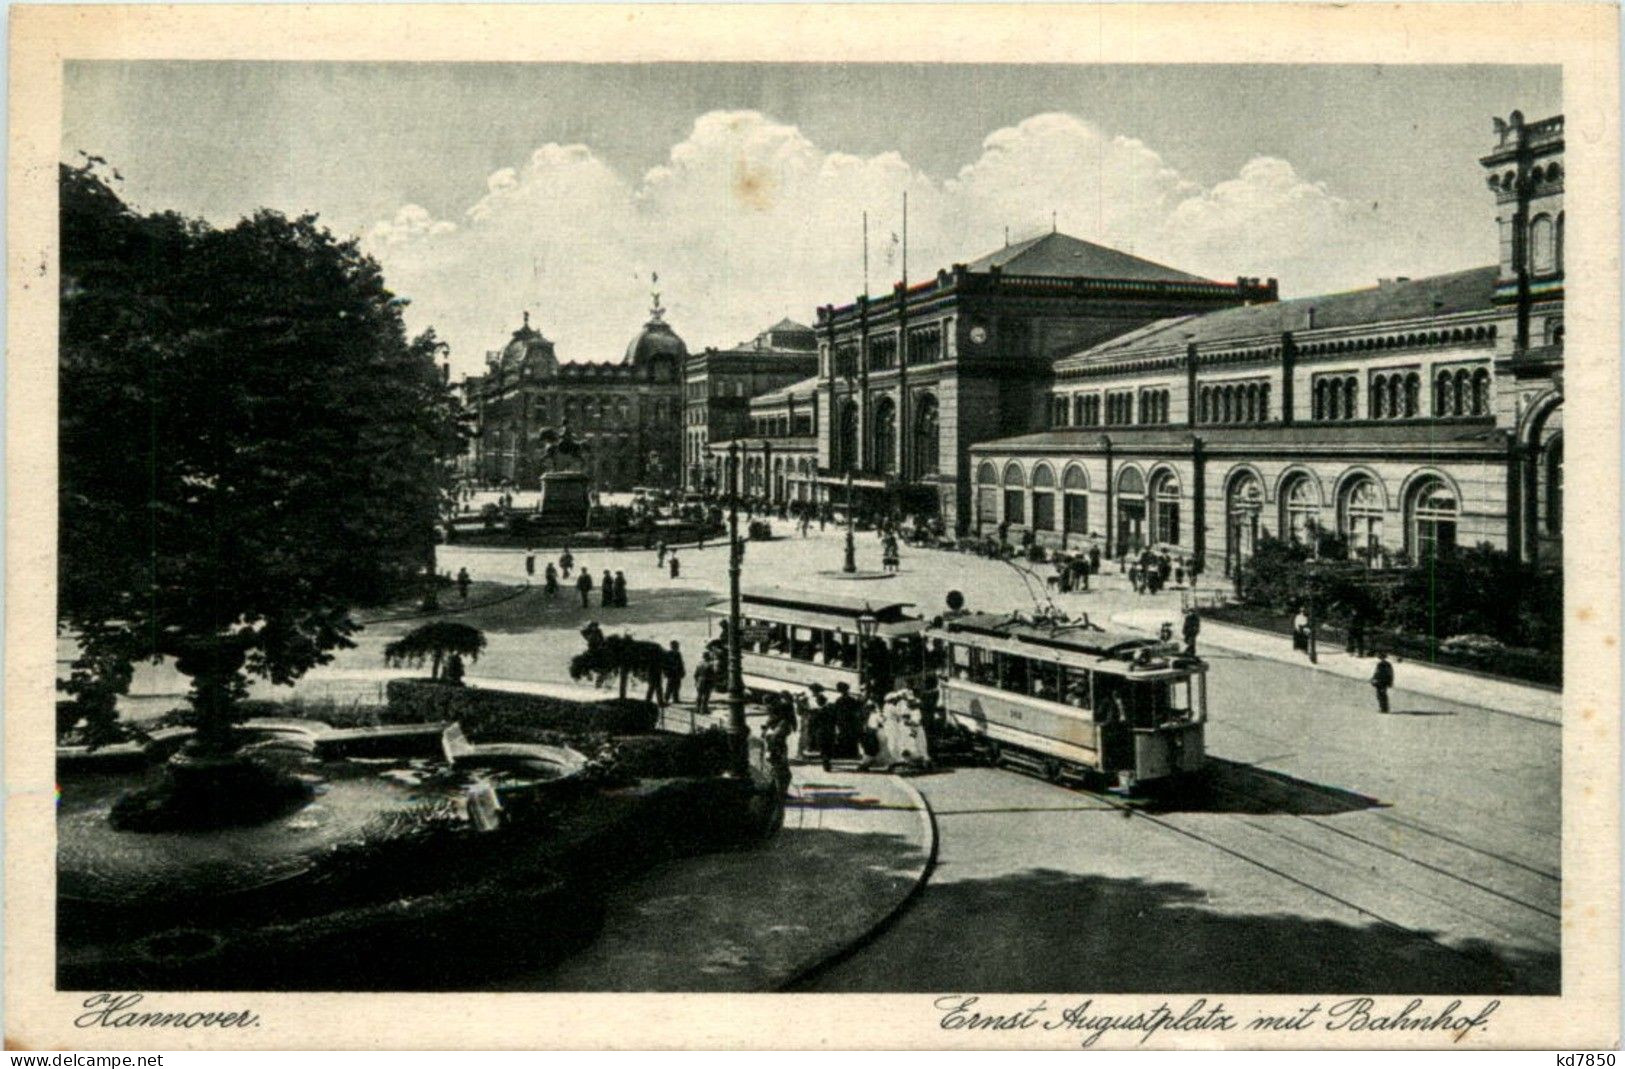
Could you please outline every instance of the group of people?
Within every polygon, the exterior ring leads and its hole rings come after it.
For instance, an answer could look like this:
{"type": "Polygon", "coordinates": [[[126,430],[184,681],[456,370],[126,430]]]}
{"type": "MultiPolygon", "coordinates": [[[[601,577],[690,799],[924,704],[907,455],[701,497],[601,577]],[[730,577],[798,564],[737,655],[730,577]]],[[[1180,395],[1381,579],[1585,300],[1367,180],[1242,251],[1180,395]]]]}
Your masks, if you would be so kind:
{"type": "Polygon", "coordinates": [[[1147,548],[1131,561],[1131,554],[1126,550],[1120,560],[1120,565],[1129,577],[1132,588],[1139,594],[1157,594],[1171,583],[1183,587],[1188,579],[1193,586],[1200,570],[1194,559],[1188,561],[1183,557],[1176,557],[1166,550],[1159,552],[1147,548]]]}
{"type": "Polygon", "coordinates": [[[834,760],[857,760],[857,769],[889,771],[901,766],[925,769],[931,765],[922,703],[913,690],[905,687],[889,694],[883,702],[860,699],[846,682],[839,682],[833,701],[820,683],[811,684],[806,695],[782,693],[769,698],[769,723],[783,722],[791,712],[799,726],[798,758],[819,761],[825,771],[831,771],[834,760]]]}

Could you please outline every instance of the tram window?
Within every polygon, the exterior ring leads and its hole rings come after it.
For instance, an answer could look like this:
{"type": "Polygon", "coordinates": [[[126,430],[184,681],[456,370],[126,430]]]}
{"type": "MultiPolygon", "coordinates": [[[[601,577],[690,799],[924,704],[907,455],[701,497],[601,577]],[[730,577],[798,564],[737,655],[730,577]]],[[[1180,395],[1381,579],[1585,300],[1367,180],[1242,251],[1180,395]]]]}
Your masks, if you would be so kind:
{"type": "Polygon", "coordinates": [[[985,650],[973,647],[968,650],[971,656],[970,669],[972,682],[995,687],[999,686],[997,664],[997,655],[985,650]]]}
{"type": "Polygon", "coordinates": [[[1125,694],[1127,686],[1122,678],[1108,673],[1096,673],[1093,683],[1093,693],[1095,704],[1095,722],[1110,722],[1125,721],[1129,719],[1128,703],[1125,694]]]}
{"type": "Polygon", "coordinates": [[[1086,710],[1091,707],[1090,674],[1087,670],[1073,667],[1063,667],[1062,672],[1062,700],[1073,707],[1086,710]]]}
{"type": "Polygon", "coordinates": [[[1059,665],[1035,660],[1029,662],[1029,671],[1031,683],[1031,694],[1036,697],[1055,701],[1059,696],[1059,665]]]}
{"type": "Polygon", "coordinates": [[[956,679],[969,679],[972,675],[973,655],[975,651],[969,647],[949,643],[946,647],[947,659],[946,664],[950,675],[956,679]]]}
{"type": "Polygon", "coordinates": [[[1189,719],[1192,714],[1192,687],[1190,678],[1171,682],[1167,686],[1167,718],[1171,720],[1180,720],[1189,719]]]}
{"type": "Polygon", "coordinates": [[[1000,689],[1023,694],[1028,693],[1030,680],[1027,659],[1020,657],[1001,654],[997,657],[1001,663],[1000,680],[1000,689]]]}

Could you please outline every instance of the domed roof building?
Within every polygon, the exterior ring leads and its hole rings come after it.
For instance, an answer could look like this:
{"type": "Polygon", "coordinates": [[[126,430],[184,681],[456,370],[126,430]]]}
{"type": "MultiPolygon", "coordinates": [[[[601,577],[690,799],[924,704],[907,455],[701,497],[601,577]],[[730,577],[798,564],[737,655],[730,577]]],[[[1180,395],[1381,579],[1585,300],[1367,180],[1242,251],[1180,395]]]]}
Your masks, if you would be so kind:
{"type": "Polygon", "coordinates": [[[558,365],[553,343],[529,325],[529,311],[525,311],[522,326],[514,332],[509,342],[501,351],[496,363],[501,370],[508,372],[528,371],[531,376],[550,376],[557,373],[558,365]]]}
{"type": "Polygon", "coordinates": [[[546,432],[568,425],[584,448],[583,459],[597,489],[613,490],[674,484],[679,473],[682,371],[687,346],[665,321],[657,294],[649,321],[627,347],[623,361],[558,361],[553,343],[531,326],[529,312],[502,349],[487,351],[486,374],[466,379],[462,388],[478,424],[470,459],[470,477],[483,484],[532,487],[549,466],[545,453],[546,432]]]}
{"type": "Polygon", "coordinates": [[[651,311],[651,317],[628,345],[622,363],[627,366],[644,367],[659,358],[671,360],[680,365],[689,355],[685,343],[664,320],[665,310],[660,306],[656,294],[656,302],[651,311]]]}

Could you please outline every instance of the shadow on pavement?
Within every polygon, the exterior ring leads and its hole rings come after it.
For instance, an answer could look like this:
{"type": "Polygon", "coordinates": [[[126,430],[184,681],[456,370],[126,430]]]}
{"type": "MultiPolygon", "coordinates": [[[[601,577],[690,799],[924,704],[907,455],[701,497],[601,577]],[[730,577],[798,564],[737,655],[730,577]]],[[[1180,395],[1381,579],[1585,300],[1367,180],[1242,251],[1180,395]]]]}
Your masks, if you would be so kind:
{"type": "Polygon", "coordinates": [[[1151,813],[1235,813],[1259,815],[1332,815],[1374,808],[1385,808],[1386,804],[1373,797],[1300,779],[1280,772],[1209,756],[1207,773],[1185,790],[1149,799],[1143,808],[1151,813]]]}
{"type": "MultiPolygon", "coordinates": [[[[608,632],[618,628],[673,622],[692,623],[706,620],[705,607],[717,595],[697,585],[691,588],[629,589],[627,607],[602,607],[596,586],[589,599],[589,607],[582,608],[577,591],[572,587],[560,591],[556,598],[548,599],[537,585],[519,596],[490,605],[456,612],[454,619],[491,633],[526,633],[548,628],[575,629],[594,619],[608,632]]],[[[407,630],[423,621],[380,621],[369,627],[369,631],[381,633],[394,629],[407,630]]]]}
{"type": "Polygon", "coordinates": [[[1187,883],[1110,878],[1041,868],[984,879],[932,881],[874,947],[811,977],[797,989],[812,991],[960,991],[1140,993],[1206,991],[1254,993],[1558,994],[1561,961],[1557,953],[1495,947],[1481,941],[1446,947],[1423,934],[1379,923],[1357,925],[1290,914],[1239,915],[1208,910],[1206,892],[1187,883]]]}

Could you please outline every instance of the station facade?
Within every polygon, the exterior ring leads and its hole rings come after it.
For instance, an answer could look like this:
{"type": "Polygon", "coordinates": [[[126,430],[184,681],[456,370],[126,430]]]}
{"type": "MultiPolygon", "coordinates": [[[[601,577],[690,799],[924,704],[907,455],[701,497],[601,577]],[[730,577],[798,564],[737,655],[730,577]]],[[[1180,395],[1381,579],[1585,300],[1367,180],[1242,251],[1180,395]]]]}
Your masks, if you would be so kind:
{"type": "Polygon", "coordinates": [[[1056,233],[1012,247],[885,298],[819,310],[819,375],[752,400],[753,433],[738,440],[747,492],[776,499],[842,500],[848,475],[860,500],[912,515],[934,513],[959,533],[1026,533],[1054,547],[1097,546],[1109,556],[1157,545],[1227,570],[1248,557],[1263,536],[1304,538],[1316,530],[1343,535],[1352,553],[1379,565],[1416,558],[1438,545],[1488,543],[1531,560],[1562,559],[1563,119],[1527,123],[1514,112],[1481,162],[1494,200],[1499,263],[1427,278],[1383,280],[1371,289],[1278,302],[1274,280],[1212,283],[1056,233]]]}

